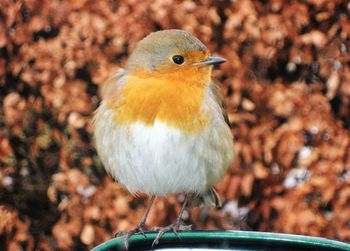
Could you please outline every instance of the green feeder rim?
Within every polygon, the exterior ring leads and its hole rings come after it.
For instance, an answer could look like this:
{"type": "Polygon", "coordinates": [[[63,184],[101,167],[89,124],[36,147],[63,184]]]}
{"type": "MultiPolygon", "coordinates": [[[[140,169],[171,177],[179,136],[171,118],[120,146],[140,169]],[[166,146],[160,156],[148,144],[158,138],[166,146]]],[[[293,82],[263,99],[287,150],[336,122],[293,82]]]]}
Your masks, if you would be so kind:
{"type": "MultiPolygon", "coordinates": [[[[350,251],[350,244],[338,241],[319,237],[315,237],[300,235],[276,233],[232,230],[225,231],[182,231],[178,232],[179,237],[170,232],[165,233],[161,238],[159,244],[155,246],[153,250],[172,250],[197,250],[208,250],[212,249],[219,250],[307,250],[312,250],[323,251],[329,250],[350,251]]],[[[151,246],[157,234],[156,232],[149,232],[144,235],[140,234],[133,235],[129,241],[129,251],[136,250],[152,250],[151,246]]],[[[118,237],[105,242],[92,249],[92,251],[110,251],[125,250],[123,237],[118,237]]]]}

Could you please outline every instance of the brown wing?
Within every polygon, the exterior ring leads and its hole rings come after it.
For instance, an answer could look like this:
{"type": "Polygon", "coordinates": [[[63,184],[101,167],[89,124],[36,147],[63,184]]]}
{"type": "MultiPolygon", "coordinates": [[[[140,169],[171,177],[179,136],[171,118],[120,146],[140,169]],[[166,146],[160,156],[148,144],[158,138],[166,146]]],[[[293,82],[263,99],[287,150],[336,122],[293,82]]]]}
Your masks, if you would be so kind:
{"type": "Polygon", "coordinates": [[[220,105],[222,109],[222,113],[226,123],[231,129],[231,125],[229,121],[227,111],[227,107],[224,96],[223,96],[219,86],[216,84],[212,82],[209,86],[216,99],[216,100],[220,105]]]}

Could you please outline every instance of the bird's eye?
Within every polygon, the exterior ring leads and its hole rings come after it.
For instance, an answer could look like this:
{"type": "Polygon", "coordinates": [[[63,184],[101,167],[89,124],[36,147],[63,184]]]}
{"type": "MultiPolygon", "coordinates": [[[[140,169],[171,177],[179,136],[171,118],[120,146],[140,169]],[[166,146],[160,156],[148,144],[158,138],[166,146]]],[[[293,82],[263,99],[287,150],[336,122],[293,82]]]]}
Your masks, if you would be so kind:
{"type": "Polygon", "coordinates": [[[172,58],[173,62],[180,65],[184,62],[184,57],[180,55],[174,55],[172,58]]]}

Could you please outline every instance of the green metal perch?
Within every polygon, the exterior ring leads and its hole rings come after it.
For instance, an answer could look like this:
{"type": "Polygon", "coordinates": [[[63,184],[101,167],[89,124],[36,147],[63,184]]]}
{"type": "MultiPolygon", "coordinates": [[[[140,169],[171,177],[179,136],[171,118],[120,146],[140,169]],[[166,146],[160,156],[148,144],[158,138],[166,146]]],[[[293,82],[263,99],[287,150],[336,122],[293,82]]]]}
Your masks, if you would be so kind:
{"type": "MultiPolygon", "coordinates": [[[[181,231],[178,238],[174,233],[167,233],[163,235],[158,245],[153,248],[153,250],[175,250],[179,251],[190,250],[196,251],[213,250],[229,250],[250,251],[257,250],[261,251],[274,250],[292,250],[343,251],[350,251],[350,244],[338,241],[323,238],[298,235],[262,232],[242,231],[181,231]]],[[[152,242],[156,236],[156,232],[149,232],[144,236],[140,234],[135,235],[130,238],[129,247],[129,251],[136,250],[152,250],[152,242]]],[[[123,237],[119,237],[110,240],[96,247],[91,251],[110,251],[125,250],[123,237]]]]}

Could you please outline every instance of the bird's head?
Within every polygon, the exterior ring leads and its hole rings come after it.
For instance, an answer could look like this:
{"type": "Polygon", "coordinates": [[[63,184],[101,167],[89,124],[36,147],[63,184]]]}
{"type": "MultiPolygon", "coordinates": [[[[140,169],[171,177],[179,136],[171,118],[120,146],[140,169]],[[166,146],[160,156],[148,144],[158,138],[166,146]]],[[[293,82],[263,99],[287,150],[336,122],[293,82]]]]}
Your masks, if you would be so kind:
{"type": "Polygon", "coordinates": [[[136,48],[130,56],[127,62],[126,69],[132,72],[137,72],[142,71],[151,74],[159,74],[163,75],[174,74],[181,74],[185,76],[188,74],[192,75],[197,73],[201,74],[210,75],[211,71],[211,65],[218,64],[225,62],[225,59],[218,57],[210,57],[210,54],[206,46],[199,40],[190,33],[186,31],[173,29],[175,30],[164,30],[151,33],[139,42],[136,48]]]}

